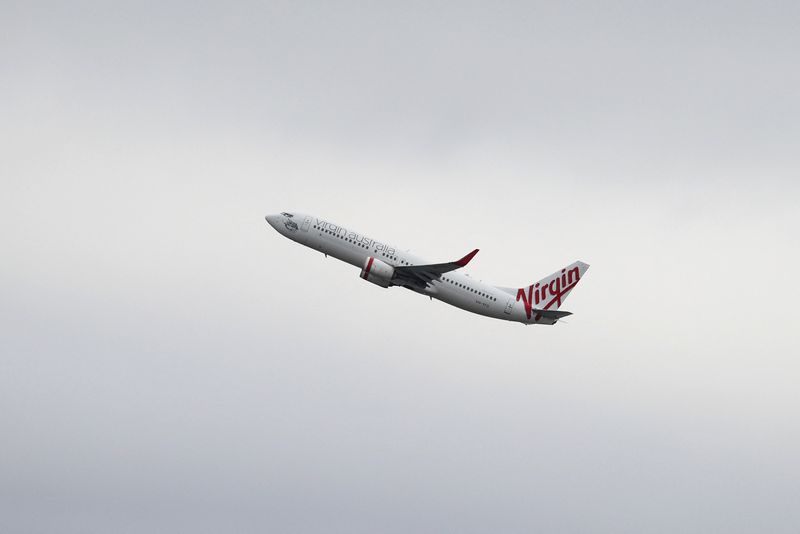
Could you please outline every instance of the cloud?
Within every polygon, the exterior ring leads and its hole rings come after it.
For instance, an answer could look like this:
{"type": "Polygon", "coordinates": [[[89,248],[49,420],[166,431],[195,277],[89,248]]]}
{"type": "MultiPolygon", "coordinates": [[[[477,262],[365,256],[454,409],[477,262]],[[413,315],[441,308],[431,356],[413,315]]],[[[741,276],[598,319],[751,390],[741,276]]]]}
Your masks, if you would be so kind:
{"type": "Polygon", "coordinates": [[[0,237],[5,256],[0,264],[0,426],[0,524],[4,530],[119,531],[186,530],[201,531],[609,531],[794,531],[799,428],[795,421],[798,339],[794,332],[792,265],[797,264],[797,71],[793,5],[704,5],[368,4],[107,5],[88,3],[6,7],[0,68],[2,87],[0,237]],[[365,285],[354,269],[283,239],[264,223],[263,214],[286,209],[310,212],[362,229],[437,262],[482,248],[469,267],[474,276],[501,285],[522,285],[578,258],[593,265],[583,284],[570,296],[571,324],[529,329],[480,318],[406,292],[365,285]]]}

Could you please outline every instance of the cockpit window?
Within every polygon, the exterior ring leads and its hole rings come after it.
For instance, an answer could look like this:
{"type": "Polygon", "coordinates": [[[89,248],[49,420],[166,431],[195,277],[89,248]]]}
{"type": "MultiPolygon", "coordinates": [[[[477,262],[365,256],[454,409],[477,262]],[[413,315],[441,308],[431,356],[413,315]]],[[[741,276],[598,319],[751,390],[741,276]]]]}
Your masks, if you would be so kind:
{"type": "Polygon", "coordinates": [[[287,217],[292,218],[293,216],[293,214],[285,212],[282,212],[282,216],[283,215],[287,217]]]}

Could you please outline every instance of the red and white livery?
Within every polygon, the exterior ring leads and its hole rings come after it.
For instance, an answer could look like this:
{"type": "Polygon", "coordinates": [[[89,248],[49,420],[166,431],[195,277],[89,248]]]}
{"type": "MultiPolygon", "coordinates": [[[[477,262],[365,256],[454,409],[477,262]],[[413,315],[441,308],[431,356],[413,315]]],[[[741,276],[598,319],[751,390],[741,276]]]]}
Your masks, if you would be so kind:
{"type": "Polygon", "coordinates": [[[266,221],[281,234],[290,239],[359,268],[361,278],[383,288],[400,286],[476,314],[526,324],[541,324],[552,325],[570,313],[559,309],[565,299],[583,277],[590,265],[577,261],[534,283],[521,288],[496,287],[475,280],[457,270],[466,266],[477,253],[478,248],[456,261],[431,264],[394,246],[324,219],[295,212],[265,216],[266,221]]]}

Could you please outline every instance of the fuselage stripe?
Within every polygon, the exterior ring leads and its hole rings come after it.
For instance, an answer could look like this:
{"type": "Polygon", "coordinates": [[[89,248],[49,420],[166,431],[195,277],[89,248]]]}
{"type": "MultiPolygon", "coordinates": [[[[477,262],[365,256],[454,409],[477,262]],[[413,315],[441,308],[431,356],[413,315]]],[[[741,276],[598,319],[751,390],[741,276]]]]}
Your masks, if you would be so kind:
{"type": "Polygon", "coordinates": [[[372,266],[373,265],[374,257],[370,257],[368,261],[367,265],[364,271],[363,279],[367,280],[372,266]]]}

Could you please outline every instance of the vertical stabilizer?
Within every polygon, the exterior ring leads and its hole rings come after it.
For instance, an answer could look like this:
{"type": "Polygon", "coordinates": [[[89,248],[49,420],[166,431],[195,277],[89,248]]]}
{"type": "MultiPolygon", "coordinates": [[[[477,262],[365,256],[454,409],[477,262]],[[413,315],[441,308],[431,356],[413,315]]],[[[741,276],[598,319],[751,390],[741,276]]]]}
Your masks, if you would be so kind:
{"type": "Polygon", "coordinates": [[[537,311],[549,310],[557,311],[563,302],[588,269],[590,265],[577,261],[527,287],[517,289],[515,301],[522,301],[526,312],[527,318],[531,319],[537,311]]]}

